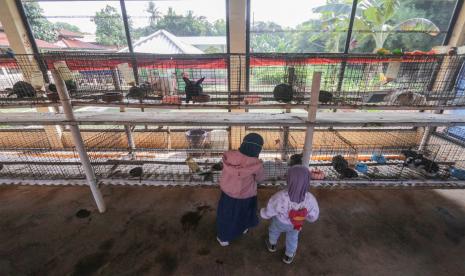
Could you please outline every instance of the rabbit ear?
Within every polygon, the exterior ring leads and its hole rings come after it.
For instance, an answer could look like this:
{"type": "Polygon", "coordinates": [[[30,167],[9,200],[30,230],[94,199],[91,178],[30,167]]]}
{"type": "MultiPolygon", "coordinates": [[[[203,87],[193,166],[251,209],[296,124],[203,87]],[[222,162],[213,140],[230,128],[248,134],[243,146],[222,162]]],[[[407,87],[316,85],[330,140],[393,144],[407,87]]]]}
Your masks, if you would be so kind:
{"type": "Polygon", "coordinates": [[[196,84],[199,85],[204,81],[205,77],[203,77],[197,81],[196,84]]]}
{"type": "Polygon", "coordinates": [[[189,85],[190,84],[191,84],[190,80],[188,78],[184,77],[183,78],[184,82],[189,85]]]}

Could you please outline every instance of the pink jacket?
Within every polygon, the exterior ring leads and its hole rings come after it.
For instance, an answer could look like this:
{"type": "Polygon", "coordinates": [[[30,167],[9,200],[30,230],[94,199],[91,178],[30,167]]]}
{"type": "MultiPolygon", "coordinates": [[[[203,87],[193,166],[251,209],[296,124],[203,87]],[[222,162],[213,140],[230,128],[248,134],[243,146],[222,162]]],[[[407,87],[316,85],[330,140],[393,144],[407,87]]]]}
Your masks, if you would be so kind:
{"type": "Polygon", "coordinates": [[[221,190],[231,197],[239,199],[249,198],[257,195],[257,182],[262,182],[265,178],[264,169],[261,161],[257,158],[247,156],[237,151],[228,151],[223,154],[223,168],[220,180],[220,186],[221,190]]]}

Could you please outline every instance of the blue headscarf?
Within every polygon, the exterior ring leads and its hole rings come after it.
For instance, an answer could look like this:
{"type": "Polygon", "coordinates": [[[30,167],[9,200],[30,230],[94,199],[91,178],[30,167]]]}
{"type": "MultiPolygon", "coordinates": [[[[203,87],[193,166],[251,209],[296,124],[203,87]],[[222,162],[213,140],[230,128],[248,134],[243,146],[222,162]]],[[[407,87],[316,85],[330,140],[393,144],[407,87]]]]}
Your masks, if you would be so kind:
{"type": "Polygon", "coordinates": [[[245,155],[251,157],[258,157],[262,149],[262,148],[264,141],[262,137],[259,134],[255,133],[250,133],[245,136],[239,149],[240,152],[245,155]]]}

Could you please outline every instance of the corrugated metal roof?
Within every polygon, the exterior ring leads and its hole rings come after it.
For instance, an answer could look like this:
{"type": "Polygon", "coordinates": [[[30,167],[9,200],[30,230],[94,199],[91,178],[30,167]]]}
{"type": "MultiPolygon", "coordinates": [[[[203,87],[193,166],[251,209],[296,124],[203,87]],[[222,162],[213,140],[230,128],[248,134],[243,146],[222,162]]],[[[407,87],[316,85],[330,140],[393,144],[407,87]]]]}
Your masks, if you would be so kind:
{"type": "MultiPolygon", "coordinates": [[[[177,37],[167,31],[163,30],[159,30],[154,33],[148,36],[141,38],[134,43],[133,46],[135,52],[147,53],[168,54],[201,54],[204,52],[199,49],[191,45],[186,43],[177,37]]],[[[129,52],[127,47],[118,52],[129,52]]]]}

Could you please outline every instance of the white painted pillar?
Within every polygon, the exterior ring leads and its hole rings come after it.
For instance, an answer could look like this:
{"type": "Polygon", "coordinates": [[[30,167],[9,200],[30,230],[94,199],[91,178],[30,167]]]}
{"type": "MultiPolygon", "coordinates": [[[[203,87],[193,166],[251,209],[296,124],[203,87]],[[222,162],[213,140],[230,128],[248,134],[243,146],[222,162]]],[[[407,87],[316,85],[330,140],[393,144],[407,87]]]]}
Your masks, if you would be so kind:
{"type": "MultiPolygon", "coordinates": [[[[230,58],[230,92],[234,95],[243,94],[246,89],[246,43],[246,28],[247,6],[247,0],[227,0],[228,7],[229,41],[230,53],[241,55],[232,55],[230,58]]],[[[238,149],[242,139],[245,134],[245,127],[239,126],[233,126],[229,128],[229,147],[234,150],[238,149]]],[[[230,112],[246,112],[242,109],[235,109],[230,112]]]]}
{"type": "Polygon", "coordinates": [[[65,83],[56,70],[52,70],[52,75],[54,79],[66,119],[72,123],[69,126],[73,141],[75,147],[79,155],[86,177],[87,182],[90,188],[95,201],[98,208],[99,212],[103,213],[106,209],[104,201],[101,192],[97,186],[97,182],[95,174],[91,165],[91,163],[86,151],[85,147],[80,131],[79,127],[75,121],[74,113],[73,112],[70,98],[65,83]]]}

